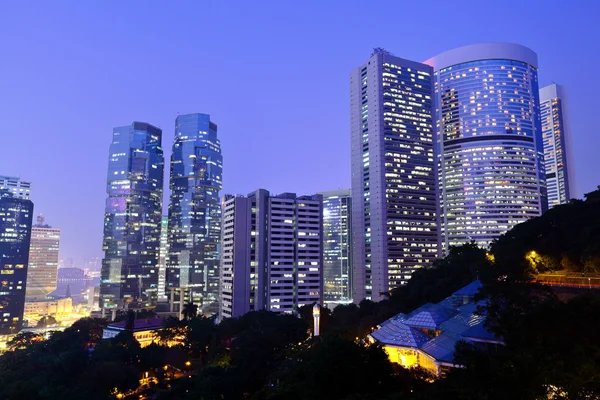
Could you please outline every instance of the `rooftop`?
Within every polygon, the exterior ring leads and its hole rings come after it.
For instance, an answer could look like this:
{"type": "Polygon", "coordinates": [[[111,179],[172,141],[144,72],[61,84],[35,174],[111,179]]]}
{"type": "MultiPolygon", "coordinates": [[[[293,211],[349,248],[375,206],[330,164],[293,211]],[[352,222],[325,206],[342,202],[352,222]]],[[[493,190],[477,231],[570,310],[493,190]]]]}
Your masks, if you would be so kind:
{"type": "MultiPolygon", "coordinates": [[[[164,319],[159,317],[144,319],[139,319],[134,321],[134,325],[133,330],[136,331],[153,330],[162,328],[163,326],[164,319]]],[[[124,330],[127,324],[127,320],[125,320],[114,323],[108,324],[107,328],[111,329],[124,330]]]]}

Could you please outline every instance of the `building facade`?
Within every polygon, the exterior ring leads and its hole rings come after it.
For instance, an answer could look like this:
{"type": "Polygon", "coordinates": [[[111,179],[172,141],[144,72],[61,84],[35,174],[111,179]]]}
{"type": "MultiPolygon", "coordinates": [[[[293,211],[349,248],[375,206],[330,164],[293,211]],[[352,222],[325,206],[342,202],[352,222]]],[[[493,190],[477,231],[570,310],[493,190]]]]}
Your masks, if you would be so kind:
{"type": "Polygon", "coordinates": [[[405,283],[416,269],[430,265],[438,253],[433,133],[433,93],[432,78],[433,70],[430,66],[396,57],[377,48],[367,62],[354,70],[350,76],[352,201],[353,300],[358,302],[365,298],[377,301],[392,288],[405,283]]]}
{"type": "Polygon", "coordinates": [[[167,295],[165,291],[166,283],[166,269],[168,250],[168,216],[163,216],[161,220],[160,248],[159,261],[158,289],[158,299],[162,301],[167,300],[167,295]]]}
{"type": "Polygon", "coordinates": [[[175,135],[171,160],[170,184],[171,194],[169,208],[168,245],[168,262],[166,274],[166,290],[173,288],[186,288],[188,298],[199,306],[199,313],[212,314],[218,311],[221,215],[221,205],[219,195],[222,185],[222,157],[220,143],[217,134],[217,125],[210,120],[210,116],[205,114],[179,115],[176,120],[175,135]]]}
{"type": "Polygon", "coordinates": [[[352,301],[351,281],[352,265],[351,244],[352,240],[351,217],[351,194],[349,189],[320,192],[323,197],[323,290],[324,302],[333,306],[340,303],[347,303],[352,301]]]}
{"type": "Polygon", "coordinates": [[[19,177],[0,176],[0,190],[5,189],[12,193],[17,198],[29,199],[31,191],[31,183],[23,181],[19,177]]]}
{"type": "Polygon", "coordinates": [[[60,229],[53,228],[44,223],[44,217],[40,214],[37,218],[37,223],[32,227],[31,238],[29,253],[29,263],[27,273],[26,297],[28,301],[32,300],[36,300],[40,301],[45,299],[47,295],[56,290],[57,286],[57,279],[59,255],[60,237],[60,229]]]}
{"type": "Polygon", "coordinates": [[[259,189],[246,197],[226,195],[223,200],[223,212],[220,305],[220,319],[240,316],[250,311],[263,310],[282,313],[292,313],[305,305],[323,302],[322,278],[323,258],[322,235],[322,195],[298,196],[292,192],[272,196],[267,190],[259,189]]]}
{"type": "Polygon", "coordinates": [[[537,55],[525,46],[503,43],[488,43],[463,47],[445,52],[425,61],[434,68],[437,118],[436,135],[440,197],[440,232],[442,249],[446,254],[450,246],[473,242],[485,248],[496,238],[519,223],[541,214],[547,206],[538,92],[537,55]]]}
{"type": "Polygon", "coordinates": [[[8,190],[0,190],[0,334],[8,334],[17,332],[22,328],[26,291],[27,270],[31,235],[33,212],[33,204],[30,200],[16,197],[8,190]]]}
{"type": "Polygon", "coordinates": [[[541,124],[544,152],[545,172],[549,207],[567,203],[574,195],[574,169],[572,160],[571,137],[567,107],[567,101],[564,88],[556,84],[551,84],[540,89],[540,106],[541,124]]]}
{"type": "Polygon", "coordinates": [[[134,122],[129,126],[114,128],[109,160],[107,183],[107,195],[105,214],[103,248],[105,254],[102,262],[100,300],[100,307],[122,307],[126,302],[133,306],[147,306],[156,302],[158,281],[159,255],[162,208],[164,161],[162,146],[162,130],[144,122],[134,122]]]}

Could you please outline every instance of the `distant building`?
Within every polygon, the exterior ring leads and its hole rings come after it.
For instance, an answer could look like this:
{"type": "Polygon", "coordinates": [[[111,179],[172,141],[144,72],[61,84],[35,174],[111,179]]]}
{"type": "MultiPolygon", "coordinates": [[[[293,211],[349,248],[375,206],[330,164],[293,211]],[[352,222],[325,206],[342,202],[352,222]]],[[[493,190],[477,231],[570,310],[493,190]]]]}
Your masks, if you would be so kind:
{"type": "Polygon", "coordinates": [[[16,197],[6,190],[0,190],[0,318],[0,334],[17,333],[22,328],[26,289],[26,283],[33,214],[33,204],[30,200],[16,197]]]}
{"type": "Polygon", "coordinates": [[[191,301],[199,306],[199,312],[206,314],[218,313],[219,274],[221,214],[219,192],[222,187],[223,159],[217,132],[217,125],[211,120],[209,115],[196,113],[178,116],[176,120],[175,135],[171,160],[170,183],[171,194],[169,208],[168,237],[168,262],[166,274],[166,289],[175,288],[184,288],[191,301]]]}
{"type": "Polygon", "coordinates": [[[543,140],[546,180],[548,195],[548,203],[549,207],[567,203],[574,195],[574,169],[572,157],[571,136],[567,107],[566,95],[563,87],[556,84],[551,84],[540,89],[540,103],[541,125],[543,140]]]}
{"type": "Polygon", "coordinates": [[[161,220],[160,248],[159,261],[158,288],[158,299],[164,302],[167,298],[167,295],[165,291],[166,283],[166,262],[168,254],[168,216],[163,216],[161,220]]]}
{"type": "Polygon", "coordinates": [[[406,283],[416,269],[429,266],[438,255],[436,178],[434,165],[434,143],[433,68],[428,65],[396,57],[378,48],[367,61],[350,74],[352,203],[353,299],[358,302],[364,299],[379,301],[393,288],[406,283]]]}
{"type": "Polygon", "coordinates": [[[28,300],[44,300],[48,294],[57,289],[57,277],[59,257],[60,233],[60,229],[56,229],[44,224],[44,217],[41,215],[37,217],[37,223],[32,228],[31,240],[29,252],[29,264],[27,272],[27,283],[26,296],[28,300]]]}
{"type": "Polygon", "coordinates": [[[62,298],[64,299],[51,300],[31,301],[25,302],[25,315],[27,319],[39,319],[44,316],[49,316],[58,317],[59,320],[63,316],[70,316],[73,310],[71,298],[62,298]]]}
{"type": "Polygon", "coordinates": [[[100,306],[110,308],[121,307],[126,303],[135,303],[141,306],[153,305],[157,301],[160,239],[161,228],[164,160],[162,147],[162,130],[144,122],[134,122],[130,125],[114,128],[110,150],[107,180],[107,195],[104,224],[103,249],[105,253],[102,265],[100,292],[100,306]]]}
{"type": "Polygon", "coordinates": [[[352,241],[351,218],[351,194],[349,189],[320,192],[323,197],[323,278],[324,282],[323,289],[324,303],[333,304],[352,302],[351,281],[352,266],[351,245],[352,241]]]}
{"type": "Polygon", "coordinates": [[[450,247],[473,242],[485,249],[495,239],[518,224],[539,215],[547,209],[547,198],[539,104],[537,53],[521,45],[506,43],[483,43],[458,48],[444,52],[426,61],[434,70],[437,117],[437,146],[441,241],[443,253],[447,253],[450,247]]]}
{"type": "Polygon", "coordinates": [[[246,197],[226,195],[223,200],[222,244],[220,303],[220,318],[238,317],[250,311],[263,310],[285,313],[292,313],[297,311],[299,307],[321,303],[323,299],[322,284],[323,255],[322,242],[322,195],[298,196],[292,192],[274,195],[263,189],[259,189],[246,197]]]}
{"type": "Polygon", "coordinates": [[[399,364],[406,368],[419,366],[435,375],[442,375],[450,368],[456,367],[454,360],[455,347],[459,340],[484,346],[502,344],[501,340],[497,338],[485,328],[485,317],[480,315],[476,314],[477,305],[474,301],[474,296],[481,287],[480,281],[474,281],[437,304],[427,303],[407,314],[399,314],[383,322],[369,335],[370,341],[380,343],[388,355],[391,361],[399,364]]]}
{"type": "Polygon", "coordinates": [[[19,177],[0,176],[0,190],[5,189],[12,193],[15,197],[25,199],[29,199],[31,191],[31,182],[22,181],[19,177]]]}

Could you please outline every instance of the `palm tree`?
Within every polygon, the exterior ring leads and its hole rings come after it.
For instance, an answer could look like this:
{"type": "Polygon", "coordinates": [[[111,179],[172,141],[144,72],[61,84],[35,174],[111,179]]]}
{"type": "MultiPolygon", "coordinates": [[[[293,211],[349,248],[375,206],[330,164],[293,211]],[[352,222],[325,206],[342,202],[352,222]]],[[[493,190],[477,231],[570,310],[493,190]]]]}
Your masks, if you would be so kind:
{"type": "Polygon", "coordinates": [[[190,300],[190,302],[184,305],[182,312],[183,316],[185,320],[192,319],[196,317],[198,313],[198,306],[194,304],[190,300]]]}

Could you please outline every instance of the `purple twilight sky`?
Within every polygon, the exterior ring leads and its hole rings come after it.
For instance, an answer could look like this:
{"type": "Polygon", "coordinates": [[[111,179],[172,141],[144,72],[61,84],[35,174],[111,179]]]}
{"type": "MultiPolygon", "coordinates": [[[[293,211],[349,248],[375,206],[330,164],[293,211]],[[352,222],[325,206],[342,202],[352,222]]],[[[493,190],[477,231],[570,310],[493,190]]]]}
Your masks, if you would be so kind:
{"type": "Polygon", "coordinates": [[[32,182],[35,213],[44,212],[47,222],[62,229],[61,258],[74,258],[76,267],[86,259],[102,255],[101,248],[108,148],[114,126],[129,125],[134,119],[162,127],[165,159],[169,159],[176,113],[207,112],[218,125],[224,158],[224,193],[247,193],[261,186],[275,192],[291,191],[303,194],[346,187],[350,185],[349,124],[349,72],[367,59],[374,47],[382,47],[403,58],[421,61],[450,48],[479,42],[504,41],[523,44],[538,52],[540,84],[554,82],[565,85],[569,92],[578,197],[600,185],[597,160],[600,141],[597,115],[600,84],[595,71],[600,62],[600,23],[600,2],[592,1],[342,1],[5,1],[0,6],[0,175],[15,175],[32,182]]]}

